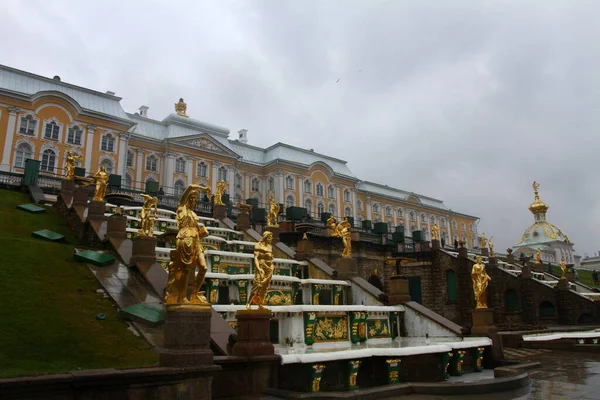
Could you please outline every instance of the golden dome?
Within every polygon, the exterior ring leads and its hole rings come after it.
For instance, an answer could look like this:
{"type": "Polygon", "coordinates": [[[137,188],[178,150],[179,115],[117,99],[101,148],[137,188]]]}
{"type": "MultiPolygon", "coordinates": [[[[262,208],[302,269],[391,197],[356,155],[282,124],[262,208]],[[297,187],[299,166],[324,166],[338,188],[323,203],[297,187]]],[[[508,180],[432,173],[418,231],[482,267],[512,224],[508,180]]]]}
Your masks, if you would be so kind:
{"type": "Polygon", "coordinates": [[[529,206],[529,210],[535,215],[536,214],[545,214],[549,208],[549,206],[540,200],[538,191],[539,187],[538,183],[534,181],[533,184],[534,193],[535,197],[534,202],[529,206]]]}

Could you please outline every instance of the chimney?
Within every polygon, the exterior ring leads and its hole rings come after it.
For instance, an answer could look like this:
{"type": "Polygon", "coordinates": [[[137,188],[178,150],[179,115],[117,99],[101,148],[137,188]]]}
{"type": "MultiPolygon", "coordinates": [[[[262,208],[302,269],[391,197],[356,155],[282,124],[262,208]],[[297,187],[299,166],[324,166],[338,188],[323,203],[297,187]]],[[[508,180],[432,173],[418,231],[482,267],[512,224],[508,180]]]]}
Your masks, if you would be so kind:
{"type": "Polygon", "coordinates": [[[139,107],[139,112],[140,116],[145,117],[147,117],[147,113],[149,108],[148,106],[143,105],[139,107]]]}
{"type": "Polygon", "coordinates": [[[115,94],[115,92],[111,91],[106,91],[106,94],[112,96],[116,95],[115,94]]]}
{"type": "Polygon", "coordinates": [[[246,143],[248,142],[247,133],[248,133],[247,129],[242,129],[238,131],[239,137],[239,141],[242,143],[246,143]]]}

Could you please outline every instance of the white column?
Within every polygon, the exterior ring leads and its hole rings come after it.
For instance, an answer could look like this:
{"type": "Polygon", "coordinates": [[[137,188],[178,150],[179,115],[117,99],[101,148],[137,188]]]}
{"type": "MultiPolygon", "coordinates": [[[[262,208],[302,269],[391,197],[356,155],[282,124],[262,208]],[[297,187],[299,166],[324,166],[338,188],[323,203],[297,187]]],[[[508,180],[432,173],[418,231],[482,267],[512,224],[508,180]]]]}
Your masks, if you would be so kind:
{"type": "Polygon", "coordinates": [[[352,209],[354,221],[356,222],[358,218],[357,201],[357,194],[356,189],[352,188],[351,190],[352,202],[352,209]]]}
{"type": "Polygon", "coordinates": [[[166,165],[163,185],[169,188],[168,189],[167,194],[174,195],[173,188],[173,176],[175,164],[175,158],[173,153],[165,153],[166,161],[166,165]]]}
{"type": "Polygon", "coordinates": [[[16,122],[17,114],[20,108],[14,107],[9,107],[9,115],[3,153],[2,160],[0,164],[0,170],[5,171],[10,171],[10,155],[14,148],[13,144],[14,136],[16,128],[16,122]]]}
{"type": "Polygon", "coordinates": [[[215,193],[216,191],[216,185],[218,178],[218,170],[219,166],[218,163],[214,162],[212,164],[212,170],[213,168],[212,174],[211,185],[212,193],[215,193]]]}
{"type": "Polygon", "coordinates": [[[144,183],[143,181],[142,183],[143,160],[143,154],[141,150],[142,149],[138,149],[137,156],[137,163],[136,178],[135,178],[137,183],[136,183],[138,190],[143,191],[145,190],[144,183]]]}
{"type": "Polygon", "coordinates": [[[276,200],[277,202],[285,205],[284,192],[284,174],[285,173],[281,172],[276,176],[275,183],[276,187],[276,200]]]}
{"type": "Polygon", "coordinates": [[[187,157],[185,158],[186,162],[186,167],[187,181],[187,185],[189,185],[193,183],[193,178],[192,180],[193,174],[194,162],[192,157],[187,157]]]}
{"type": "Polygon", "coordinates": [[[448,226],[449,237],[448,238],[449,244],[453,245],[454,239],[453,240],[452,222],[449,214],[448,216],[447,214],[446,218],[448,226]]]}
{"type": "Polygon", "coordinates": [[[300,207],[304,207],[304,181],[303,176],[300,175],[296,175],[297,184],[298,196],[299,203],[298,206],[300,207]]]}
{"type": "Polygon", "coordinates": [[[91,174],[91,166],[92,150],[94,143],[94,133],[96,126],[92,125],[87,125],[87,132],[85,140],[85,161],[84,159],[86,174],[91,174]]]}
{"type": "Polygon", "coordinates": [[[122,131],[119,135],[119,141],[118,152],[119,150],[118,159],[118,174],[124,179],[126,171],[126,159],[128,147],[128,133],[122,131]]]}
{"type": "Polygon", "coordinates": [[[269,188],[268,187],[268,176],[266,177],[262,176],[264,177],[259,178],[261,181],[261,188],[263,189],[261,193],[261,201],[263,204],[264,206],[267,202],[267,193],[269,188]]]}
{"type": "Polygon", "coordinates": [[[365,203],[366,211],[366,219],[372,221],[371,219],[372,205],[370,198],[370,197],[367,196],[365,203]]]}
{"type": "Polygon", "coordinates": [[[345,216],[345,212],[342,208],[342,204],[343,204],[341,201],[343,196],[343,192],[341,189],[339,185],[335,185],[335,189],[334,193],[337,198],[337,212],[339,219],[343,220],[345,216]]]}
{"type": "Polygon", "coordinates": [[[245,188],[244,192],[245,194],[244,203],[246,199],[250,198],[251,180],[250,175],[248,174],[246,174],[244,180],[245,178],[245,188]]]}
{"type": "Polygon", "coordinates": [[[228,174],[229,191],[230,199],[233,203],[235,195],[236,191],[235,184],[235,174],[236,172],[233,166],[229,166],[228,169],[228,174]]]}

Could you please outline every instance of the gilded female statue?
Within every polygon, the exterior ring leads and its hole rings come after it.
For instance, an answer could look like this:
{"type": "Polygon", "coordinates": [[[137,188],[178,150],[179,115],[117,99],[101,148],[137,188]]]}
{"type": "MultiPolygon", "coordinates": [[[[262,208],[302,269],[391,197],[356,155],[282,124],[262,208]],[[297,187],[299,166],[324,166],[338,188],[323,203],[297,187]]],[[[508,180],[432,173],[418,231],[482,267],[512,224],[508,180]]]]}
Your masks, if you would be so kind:
{"type": "Polygon", "coordinates": [[[251,294],[245,308],[250,309],[252,304],[257,305],[260,310],[264,309],[265,298],[271,281],[273,270],[272,237],[272,233],[269,231],[265,231],[261,239],[256,245],[254,251],[254,278],[252,284],[251,294]]]}
{"type": "Polygon", "coordinates": [[[274,196],[269,196],[268,202],[269,206],[269,210],[267,214],[267,226],[275,227],[279,226],[277,222],[278,222],[278,217],[280,209],[280,205],[276,203],[273,197],[274,196]]]}
{"type": "Polygon", "coordinates": [[[337,225],[334,217],[330,217],[327,221],[327,225],[331,230],[331,236],[336,237],[342,238],[344,249],[342,253],[342,258],[351,258],[352,253],[351,246],[351,226],[347,219],[347,218],[338,224],[337,225]]]}
{"type": "Polygon", "coordinates": [[[483,231],[481,238],[481,247],[483,248],[487,248],[488,246],[488,242],[484,232],[483,231]]]}
{"type": "Polygon", "coordinates": [[[214,197],[214,205],[218,205],[223,206],[225,205],[222,200],[222,196],[224,193],[227,186],[227,182],[225,181],[218,181],[216,187],[216,191],[214,197]]]}
{"type": "Polygon", "coordinates": [[[94,195],[93,200],[96,201],[103,201],[106,194],[106,190],[109,176],[104,165],[101,165],[100,169],[93,177],[96,186],[94,195]]]}
{"type": "Polygon", "coordinates": [[[83,161],[83,157],[81,156],[74,155],[74,153],[70,151],[67,152],[66,163],[66,175],[65,179],[69,180],[73,180],[75,171],[74,171],[76,164],[77,161],[83,161]]]}
{"type": "Polygon", "coordinates": [[[494,257],[495,256],[494,245],[492,241],[493,237],[490,237],[488,241],[489,249],[489,255],[490,257],[494,257]]]}
{"type": "Polygon", "coordinates": [[[535,260],[536,264],[542,264],[541,255],[541,250],[538,248],[536,251],[535,260]]]}
{"type": "Polygon", "coordinates": [[[209,304],[204,294],[200,291],[207,269],[203,248],[201,244],[201,239],[209,234],[206,228],[198,224],[199,220],[194,210],[199,197],[199,191],[205,191],[210,194],[210,188],[195,184],[191,184],[186,188],[179,201],[176,213],[176,218],[179,231],[176,238],[176,249],[171,252],[171,261],[169,265],[169,276],[164,304],[179,304],[183,303],[204,304],[209,304]],[[191,296],[191,301],[186,298],[189,271],[198,268],[191,296]]]}
{"type": "Polygon", "coordinates": [[[158,198],[145,194],[140,194],[145,200],[143,204],[140,216],[141,223],[140,224],[141,226],[137,233],[138,236],[153,236],[154,228],[154,222],[158,215],[158,198]]]}
{"type": "Polygon", "coordinates": [[[476,302],[476,308],[487,308],[487,295],[486,291],[488,284],[491,279],[486,272],[485,267],[480,256],[477,256],[475,265],[473,265],[472,272],[473,289],[476,302]]]}
{"type": "Polygon", "coordinates": [[[566,277],[567,267],[566,262],[565,264],[564,258],[561,258],[560,265],[561,270],[562,272],[561,279],[567,279],[566,277]]]}

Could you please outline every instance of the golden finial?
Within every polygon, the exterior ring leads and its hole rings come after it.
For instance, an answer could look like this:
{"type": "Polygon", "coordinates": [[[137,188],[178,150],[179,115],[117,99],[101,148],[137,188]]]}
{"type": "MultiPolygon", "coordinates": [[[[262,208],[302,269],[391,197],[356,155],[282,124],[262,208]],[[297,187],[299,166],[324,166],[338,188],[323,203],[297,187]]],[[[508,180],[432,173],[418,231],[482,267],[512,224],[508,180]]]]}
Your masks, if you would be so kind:
{"type": "Polygon", "coordinates": [[[178,115],[185,117],[189,117],[188,116],[186,113],[187,108],[187,104],[184,102],[183,98],[180,98],[178,103],[175,104],[175,111],[176,111],[178,115]]]}
{"type": "Polygon", "coordinates": [[[534,201],[530,206],[529,209],[533,214],[545,214],[549,207],[549,206],[541,201],[539,195],[539,190],[540,184],[535,181],[533,182],[534,196],[535,196],[534,201]]]}

